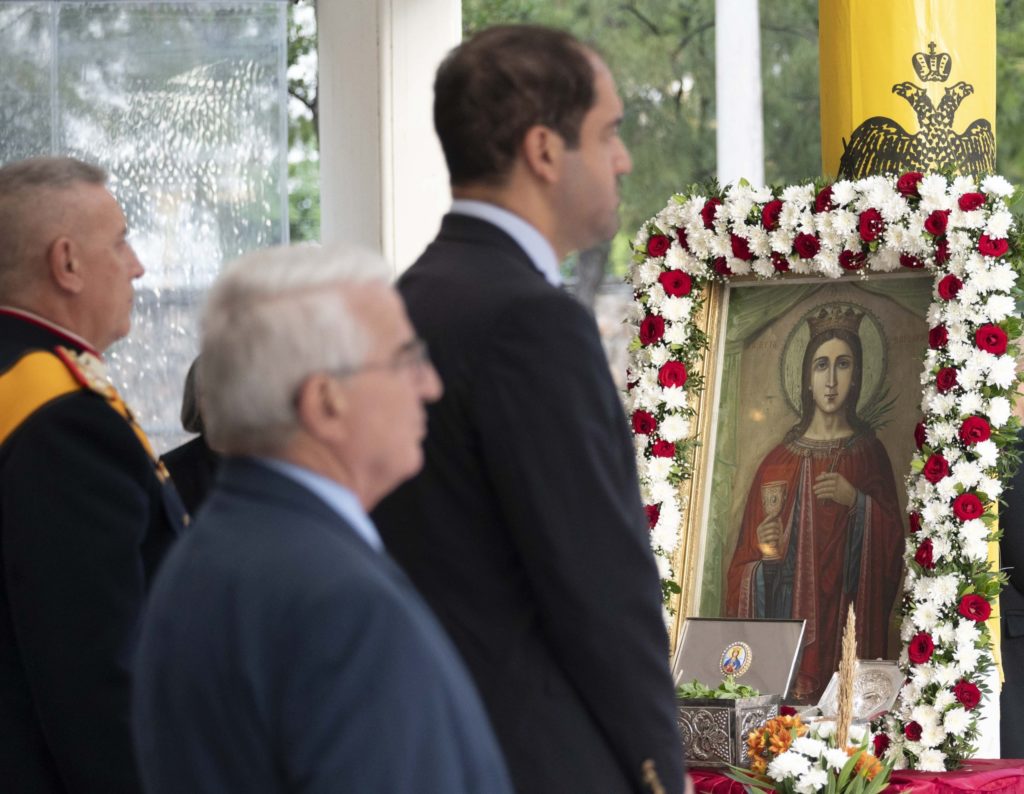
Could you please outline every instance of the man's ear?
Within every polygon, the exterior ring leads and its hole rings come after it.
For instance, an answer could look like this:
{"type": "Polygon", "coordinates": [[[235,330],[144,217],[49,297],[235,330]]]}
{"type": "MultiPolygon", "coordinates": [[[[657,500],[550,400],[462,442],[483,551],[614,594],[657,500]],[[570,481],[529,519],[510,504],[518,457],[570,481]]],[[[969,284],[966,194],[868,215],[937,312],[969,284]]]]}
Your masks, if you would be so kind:
{"type": "Polygon", "coordinates": [[[77,246],[68,236],[60,236],[53,241],[47,251],[47,263],[50,276],[54,283],[63,291],[75,294],[81,292],[85,284],[85,278],[82,268],[81,260],[77,256],[77,246]]]}
{"type": "Polygon", "coordinates": [[[560,178],[565,149],[564,139],[556,132],[550,128],[543,125],[534,125],[525,133],[521,147],[522,155],[527,167],[536,177],[549,184],[556,183],[560,178]]]}
{"type": "Polygon", "coordinates": [[[297,418],[301,427],[309,434],[318,439],[333,442],[344,439],[348,434],[348,423],[350,419],[349,401],[344,388],[337,380],[323,373],[316,373],[307,377],[300,386],[295,401],[297,418]]]}

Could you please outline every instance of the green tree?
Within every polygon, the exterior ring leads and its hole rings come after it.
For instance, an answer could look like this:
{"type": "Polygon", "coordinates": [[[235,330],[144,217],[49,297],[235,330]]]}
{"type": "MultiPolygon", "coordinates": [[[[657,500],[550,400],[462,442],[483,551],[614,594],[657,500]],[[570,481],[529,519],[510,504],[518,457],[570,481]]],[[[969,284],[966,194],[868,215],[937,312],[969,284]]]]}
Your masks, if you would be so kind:
{"type": "Polygon", "coordinates": [[[289,10],[288,31],[289,155],[288,162],[290,239],[294,242],[320,240],[318,75],[317,64],[316,0],[293,0],[289,10]]]}

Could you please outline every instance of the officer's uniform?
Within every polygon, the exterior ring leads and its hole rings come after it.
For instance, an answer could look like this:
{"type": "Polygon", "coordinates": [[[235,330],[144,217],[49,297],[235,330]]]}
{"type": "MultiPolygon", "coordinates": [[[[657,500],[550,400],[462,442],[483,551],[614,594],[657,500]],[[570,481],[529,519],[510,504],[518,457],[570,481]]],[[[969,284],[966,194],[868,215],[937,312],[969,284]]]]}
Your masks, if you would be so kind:
{"type": "Polygon", "coordinates": [[[130,674],[142,603],[162,556],[187,520],[181,503],[138,426],[106,378],[98,354],[83,340],[30,313],[0,308],[0,790],[15,792],[101,792],[107,794],[141,791],[131,749],[129,702],[130,674]]]}

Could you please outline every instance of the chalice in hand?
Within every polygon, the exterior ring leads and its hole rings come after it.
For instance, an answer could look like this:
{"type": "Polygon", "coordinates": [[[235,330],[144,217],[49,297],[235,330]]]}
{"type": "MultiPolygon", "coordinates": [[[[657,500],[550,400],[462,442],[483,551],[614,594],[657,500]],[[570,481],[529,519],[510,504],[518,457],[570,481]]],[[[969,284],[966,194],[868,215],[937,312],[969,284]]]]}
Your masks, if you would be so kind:
{"type": "Polygon", "coordinates": [[[786,498],[788,485],[786,481],[774,481],[761,484],[761,496],[764,518],[758,528],[758,546],[765,560],[780,560],[779,544],[781,532],[780,518],[786,498]]]}

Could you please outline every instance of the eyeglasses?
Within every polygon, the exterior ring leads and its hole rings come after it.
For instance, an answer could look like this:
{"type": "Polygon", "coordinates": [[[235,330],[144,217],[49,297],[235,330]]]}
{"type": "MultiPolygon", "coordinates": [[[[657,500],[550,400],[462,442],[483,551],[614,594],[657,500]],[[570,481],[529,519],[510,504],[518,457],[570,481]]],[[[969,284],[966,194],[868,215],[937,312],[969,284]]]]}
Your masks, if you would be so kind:
{"type": "Polygon", "coordinates": [[[426,342],[418,337],[414,337],[397,348],[397,349],[388,360],[368,363],[355,367],[334,369],[327,373],[334,377],[341,378],[353,376],[376,370],[388,370],[397,371],[408,368],[419,370],[431,363],[426,342]]]}

